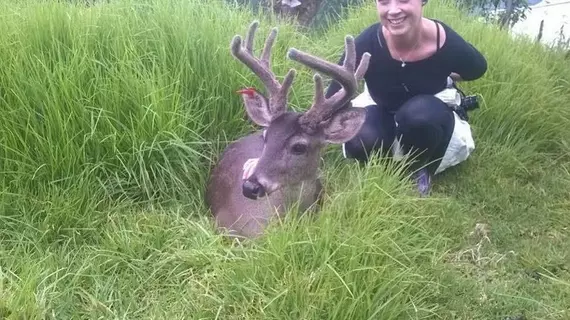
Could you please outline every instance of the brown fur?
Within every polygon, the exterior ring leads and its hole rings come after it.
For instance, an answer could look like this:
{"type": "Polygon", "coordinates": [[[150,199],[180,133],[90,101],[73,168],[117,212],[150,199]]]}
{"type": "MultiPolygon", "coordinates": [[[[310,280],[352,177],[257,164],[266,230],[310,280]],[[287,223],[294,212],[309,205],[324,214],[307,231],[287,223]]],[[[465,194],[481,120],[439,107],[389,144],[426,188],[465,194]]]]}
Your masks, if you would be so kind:
{"type": "Polygon", "coordinates": [[[301,211],[317,207],[322,200],[322,183],[318,176],[321,149],[328,143],[342,143],[352,138],[363,124],[365,115],[364,109],[350,107],[350,100],[356,93],[357,83],[363,76],[368,65],[369,54],[364,55],[360,65],[356,69],[354,44],[351,37],[346,38],[347,57],[342,67],[293,49],[289,53],[290,58],[333,77],[343,85],[342,89],[329,99],[324,99],[320,76],[315,76],[316,96],[310,109],[305,113],[287,112],[287,96],[296,71],[291,69],[281,85],[270,70],[270,52],[277,33],[276,29],[272,29],[260,58],[255,58],[252,53],[253,37],[258,24],[254,21],[250,26],[244,47],[239,36],[234,37],[231,46],[232,54],[251,69],[261,79],[269,94],[269,98],[257,91],[246,91],[242,96],[249,118],[265,130],[250,134],[230,144],[223,153],[219,162],[213,169],[207,186],[206,199],[219,228],[232,236],[253,237],[260,236],[273,218],[281,216],[295,205],[301,211]],[[253,193],[250,188],[247,195],[258,199],[246,198],[242,178],[243,164],[251,158],[259,158],[256,168],[248,179],[248,186],[259,186],[254,190],[263,190],[261,194],[253,193]]]}

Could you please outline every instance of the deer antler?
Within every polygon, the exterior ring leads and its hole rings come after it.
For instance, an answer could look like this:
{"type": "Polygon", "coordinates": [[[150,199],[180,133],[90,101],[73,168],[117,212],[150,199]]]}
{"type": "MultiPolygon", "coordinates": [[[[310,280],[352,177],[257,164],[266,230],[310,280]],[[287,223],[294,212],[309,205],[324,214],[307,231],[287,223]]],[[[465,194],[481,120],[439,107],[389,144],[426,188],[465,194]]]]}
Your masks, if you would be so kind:
{"type": "Polygon", "coordinates": [[[345,58],[342,66],[327,61],[291,47],[288,53],[288,57],[309,67],[319,72],[319,71],[331,77],[339,82],[343,88],[329,98],[325,98],[322,79],[318,73],[314,74],[315,92],[313,103],[311,107],[300,119],[301,123],[311,128],[330,117],[340,109],[347,105],[357,91],[358,83],[364,76],[368,68],[370,56],[369,52],[364,53],[357,69],[356,66],[356,51],[353,36],[346,36],[345,41],[345,58]]]}
{"type": "Polygon", "coordinates": [[[255,57],[252,50],[255,33],[259,24],[258,20],[250,23],[249,31],[246,37],[245,46],[242,46],[242,38],[238,35],[234,36],[231,43],[231,51],[234,56],[248,67],[254,74],[258,76],[265,86],[269,95],[269,101],[270,109],[272,114],[278,114],[285,111],[287,107],[287,96],[295,76],[295,70],[290,68],[281,85],[271,70],[270,56],[273,44],[277,35],[277,28],[273,28],[265,41],[265,45],[261,54],[261,59],[255,57]]]}

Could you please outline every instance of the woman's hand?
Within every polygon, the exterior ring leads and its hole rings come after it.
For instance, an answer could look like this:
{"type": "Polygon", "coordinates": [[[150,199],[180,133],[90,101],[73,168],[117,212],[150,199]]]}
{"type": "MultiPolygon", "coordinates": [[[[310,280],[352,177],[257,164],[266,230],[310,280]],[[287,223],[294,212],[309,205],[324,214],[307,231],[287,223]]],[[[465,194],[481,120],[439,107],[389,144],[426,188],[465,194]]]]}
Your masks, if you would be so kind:
{"type": "Polygon", "coordinates": [[[450,75],[451,78],[456,82],[462,81],[462,79],[460,75],[456,73],[453,73],[453,71],[450,75]]]}

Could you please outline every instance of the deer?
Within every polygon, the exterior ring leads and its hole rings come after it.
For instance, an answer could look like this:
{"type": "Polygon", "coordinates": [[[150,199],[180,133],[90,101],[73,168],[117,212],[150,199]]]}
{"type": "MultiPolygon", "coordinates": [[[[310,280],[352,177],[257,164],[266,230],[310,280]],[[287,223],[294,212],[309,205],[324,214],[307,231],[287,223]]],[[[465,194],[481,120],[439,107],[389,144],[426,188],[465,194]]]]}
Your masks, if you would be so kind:
{"type": "Polygon", "coordinates": [[[332,63],[292,47],[287,52],[287,57],[317,72],[313,75],[314,95],[311,106],[304,112],[289,111],[288,95],[296,75],[296,69],[291,68],[280,83],[271,68],[271,53],[278,31],[276,26],[270,30],[260,57],[256,57],[253,52],[254,37],[260,21],[255,20],[250,25],[244,43],[240,35],[235,35],[230,43],[231,55],[246,66],[262,81],[267,94],[253,88],[248,88],[236,91],[241,95],[247,115],[260,129],[236,140],[228,145],[211,171],[206,192],[206,202],[214,218],[217,229],[231,238],[251,239],[261,236],[273,218],[282,217],[294,206],[301,211],[314,210],[322,200],[323,184],[318,174],[322,148],[328,144],[342,144],[355,136],[365,121],[365,109],[352,106],[351,102],[358,89],[358,83],[364,76],[368,67],[370,56],[368,52],[363,53],[360,63],[356,66],[356,52],[353,36],[347,35],[344,40],[346,53],[343,64],[332,63]],[[325,98],[322,78],[319,72],[331,77],[341,84],[341,89],[332,96],[325,98]],[[253,159],[257,160],[249,174],[244,174],[245,166],[253,159]]]}

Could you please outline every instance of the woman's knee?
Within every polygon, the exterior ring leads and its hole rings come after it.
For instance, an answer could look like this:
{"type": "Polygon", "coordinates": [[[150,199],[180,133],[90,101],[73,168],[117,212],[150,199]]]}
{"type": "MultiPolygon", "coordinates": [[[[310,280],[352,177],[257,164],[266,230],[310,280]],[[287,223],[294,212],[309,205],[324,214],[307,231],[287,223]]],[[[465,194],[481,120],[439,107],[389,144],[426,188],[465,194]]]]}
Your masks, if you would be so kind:
{"type": "Polygon", "coordinates": [[[432,95],[419,95],[412,98],[402,105],[396,114],[395,119],[399,127],[406,128],[426,128],[434,126],[448,125],[453,122],[453,111],[440,99],[432,95]]]}
{"type": "Polygon", "coordinates": [[[396,114],[397,130],[398,137],[402,139],[402,144],[407,152],[414,150],[424,154],[419,156],[426,160],[442,156],[449,141],[453,133],[455,123],[454,120],[453,111],[445,103],[435,96],[429,96],[416,96],[405,103],[396,114]]]}
{"type": "Polygon", "coordinates": [[[345,143],[344,146],[345,155],[349,158],[354,158],[361,161],[366,161],[371,155],[373,153],[380,149],[385,150],[389,148],[394,139],[394,123],[389,119],[385,119],[385,115],[382,114],[383,110],[374,104],[370,106],[366,107],[367,111],[365,122],[357,135],[353,138],[345,143]]]}
{"type": "Polygon", "coordinates": [[[354,158],[361,161],[367,161],[371,154],[380,148],[383,142],[381,138],[376,136],[377,135],[366,133],[371,129],[365,127],[359,134],[352,139],[348,141],[344,144],[345,151],[348,158],[354,158]]]}

